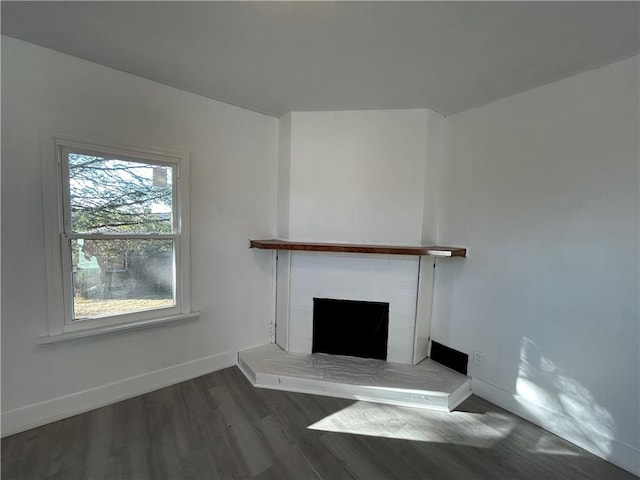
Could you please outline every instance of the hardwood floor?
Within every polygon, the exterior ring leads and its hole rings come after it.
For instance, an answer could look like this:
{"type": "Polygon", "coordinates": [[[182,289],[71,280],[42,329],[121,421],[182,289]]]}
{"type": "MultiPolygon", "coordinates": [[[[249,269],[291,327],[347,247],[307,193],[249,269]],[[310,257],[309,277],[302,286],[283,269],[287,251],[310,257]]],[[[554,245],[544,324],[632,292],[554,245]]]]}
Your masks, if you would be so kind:
{"type": "Polygon", "coordinates": [[[446,413],[253,388],[238,369],[234,367],[2,439],[2,479],[218,479],[243,478],[268,479],[365,479],[638,479],[632,475],[473,395],[453,413],[446,413]]]}

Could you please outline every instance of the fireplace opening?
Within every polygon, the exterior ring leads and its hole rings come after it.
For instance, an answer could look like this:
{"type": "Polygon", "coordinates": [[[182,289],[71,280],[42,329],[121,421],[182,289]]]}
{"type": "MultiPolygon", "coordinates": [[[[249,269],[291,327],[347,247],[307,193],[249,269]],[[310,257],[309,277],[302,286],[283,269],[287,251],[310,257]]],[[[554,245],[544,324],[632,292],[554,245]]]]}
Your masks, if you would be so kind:
{"type": "Polygon", "coordinates": [[[389,320],[389,303],[378,302],[313,298],[313,326],[312,353],[320,353],[386,360],[387,356],[388,324],[389,320]]]}

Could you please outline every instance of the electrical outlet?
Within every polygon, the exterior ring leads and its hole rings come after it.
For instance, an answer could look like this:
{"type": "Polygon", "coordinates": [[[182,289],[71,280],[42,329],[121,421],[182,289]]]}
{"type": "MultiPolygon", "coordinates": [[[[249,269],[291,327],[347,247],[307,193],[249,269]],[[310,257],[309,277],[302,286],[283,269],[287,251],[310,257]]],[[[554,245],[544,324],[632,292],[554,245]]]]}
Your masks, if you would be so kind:
{"type": "Polygon", "coordinates": [[[478,366],[482,366],[484,363],[484,355],[482,352],[473,350],[473,363],[478,366]]]}

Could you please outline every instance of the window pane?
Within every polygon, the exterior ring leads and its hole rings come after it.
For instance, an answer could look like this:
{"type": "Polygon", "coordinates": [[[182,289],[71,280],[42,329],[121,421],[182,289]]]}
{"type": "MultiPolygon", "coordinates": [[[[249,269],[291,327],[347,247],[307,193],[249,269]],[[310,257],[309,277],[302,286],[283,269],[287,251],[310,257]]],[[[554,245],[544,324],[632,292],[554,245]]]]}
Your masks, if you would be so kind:
{"type": "Polygon", "coordinates": [[[75,239],[70,241],[73,267],[73,296],[74,320],[101,317],[174,306],[175,290],[174,256],[173,239],[124,239],[102,240],[75,239]]]}
{"type": "Polygon", "coordinates": [[[71,231],[75,233],[145,233],[149,232],[172,233],[173,194],[172,190],[173,167],[140,162],[70,153],[68,157],[71,231]]]}

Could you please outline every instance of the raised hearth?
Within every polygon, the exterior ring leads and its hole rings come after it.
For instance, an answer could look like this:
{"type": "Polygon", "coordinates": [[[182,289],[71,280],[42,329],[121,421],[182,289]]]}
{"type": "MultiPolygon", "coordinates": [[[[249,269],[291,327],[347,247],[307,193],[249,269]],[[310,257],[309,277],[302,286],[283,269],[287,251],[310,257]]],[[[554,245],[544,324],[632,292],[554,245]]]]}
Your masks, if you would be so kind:
{"type": "Polygon", "coordinates": [[[305,354],[286,352],[274,343],[238,353],[238,366],[253,385],[257,387],[337,397],[444,411],[451,411],[471,394],[470,378],[427,359],[415,366],[378,360],[320,354],[305,354]]]}

